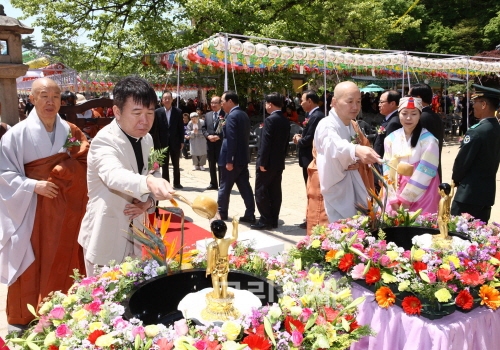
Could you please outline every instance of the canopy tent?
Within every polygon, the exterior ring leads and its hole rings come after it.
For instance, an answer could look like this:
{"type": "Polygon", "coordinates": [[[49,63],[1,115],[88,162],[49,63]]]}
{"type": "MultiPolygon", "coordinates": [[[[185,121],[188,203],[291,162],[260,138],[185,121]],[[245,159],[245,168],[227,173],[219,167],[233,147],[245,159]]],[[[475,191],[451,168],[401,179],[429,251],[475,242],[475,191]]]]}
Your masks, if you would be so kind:
{"type": "Polygon", "coordinates": [[[380,92],[385,90],[385,89],[375,84],[370,84],[366,87],[359,89],[363,92],[380,92]]]}
{"type": "Polygon", "coordinates": [[[228,89],[229,82],[228,73],[238,71],[269,71],[286,70],[303,74],[323,74],[323,86],[326,91],[327,75],[335,76],[339,82],[341,76],[372,76],[376,78],[395,78],[401,81],[401,90],[405,92],[405,85],[410,86],[412,77],[418,82],[422,80],[438,80],[463,79],[467,84],[470,77],[500,72],[500,59],[493,57],[454,55],[420,52],[371,49],[314,44],[224,33],[218,33],[193,45],[169,52],[142,55],[142,62],[145,66],[160,65],[170,70],[176,69],[178,82],[181,70],[209,71],[224,70],[224,90],[228,89]]]}

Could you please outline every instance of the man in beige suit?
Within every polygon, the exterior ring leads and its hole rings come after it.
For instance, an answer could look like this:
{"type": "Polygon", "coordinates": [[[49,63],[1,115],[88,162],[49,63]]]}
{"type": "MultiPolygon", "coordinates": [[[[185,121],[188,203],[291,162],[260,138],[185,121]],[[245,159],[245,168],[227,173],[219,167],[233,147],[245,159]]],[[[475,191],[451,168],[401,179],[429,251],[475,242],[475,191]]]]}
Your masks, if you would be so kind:
{"type": "Polygon", "coordinates": [[[113,90],[114,102],[113,111],[116,119],[100,131],[92,141],[88,157],[87,185],[89,199],[81,227],[78,240],[84,251],[87,275],[92,276],[94,272],[94,265],[104,265],[113,260],[120,264],[126,257],[134,254],[134,244],[129,232],[131,222],[139,227],[145,211],[154,211],[155,200],[171,199],[174,191],[169,183],[161,177],[160,172],[153,172],[148,169],[148,157],[153,145],[152,137],[148,133],[154,121],[154,114],[157,97],[152,87],[144,79],[136,77],[127,77],[118,82],[113,90]]]}

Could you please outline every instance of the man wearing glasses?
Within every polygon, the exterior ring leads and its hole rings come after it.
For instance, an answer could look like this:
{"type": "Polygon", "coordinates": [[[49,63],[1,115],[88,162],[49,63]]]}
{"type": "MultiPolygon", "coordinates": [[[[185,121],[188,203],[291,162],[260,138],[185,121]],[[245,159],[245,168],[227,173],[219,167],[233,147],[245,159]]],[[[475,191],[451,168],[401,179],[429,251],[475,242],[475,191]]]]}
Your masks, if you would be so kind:
{"type": "Polygon", "coordinates": [[[205,189],[210,190],[218,190],[219,184],[217,175],[218,171],[220,180],[220,169],[219,172],[217,163],[219,158],[223,136],[222,129],[225,119],[224,120],[225,113],[221,107],[221,99],[218,95],[211,98],[211,107],[212,111],[206,114],[205,119],[205,123],[202,129],[203,134],[207,140],[207,156],[209,164],[210,176],[210,185],[205,189]]]}

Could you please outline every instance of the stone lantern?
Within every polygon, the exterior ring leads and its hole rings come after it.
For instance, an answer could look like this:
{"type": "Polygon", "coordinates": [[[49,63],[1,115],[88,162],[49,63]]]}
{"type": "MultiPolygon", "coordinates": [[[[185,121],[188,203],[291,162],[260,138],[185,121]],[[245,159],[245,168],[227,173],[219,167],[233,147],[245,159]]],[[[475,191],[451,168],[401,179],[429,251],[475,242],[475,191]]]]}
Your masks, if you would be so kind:
{"type": "Polygon", "coordinates": [[[35,29],[26,26],[16,19],[6,16],[4,12],[4,6],[0,4],[0,89],[1,117],[2,121],[10,125],[16,124],[19,120],[17,91],[16,82],[16,78],[25,75],[29,67],[23,64],[22,55],[22,49],[21,34],[31,34],[35,29]]]}

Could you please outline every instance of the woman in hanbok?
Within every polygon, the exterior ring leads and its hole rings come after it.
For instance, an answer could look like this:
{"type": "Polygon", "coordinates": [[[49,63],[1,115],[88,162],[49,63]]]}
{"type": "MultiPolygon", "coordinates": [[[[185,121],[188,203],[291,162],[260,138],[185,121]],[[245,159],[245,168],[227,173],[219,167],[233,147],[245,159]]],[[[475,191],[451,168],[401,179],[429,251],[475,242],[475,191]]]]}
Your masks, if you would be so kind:
{"type": "Polygon", "coordinates": [[[438,140],[426,129],[421,126],[420,119],[422,108],[422,99],[413,97],[405,97],[400,100],[398,111],[402,128],[391,133],[385,139],[384,146],[385,150],[384,157],[384,177],[389,180],[388,203],[394,211],[401,206],[410,211],[415,211],[421,208],[422,212],[437,213],[439,200],[438,188],[440,181],[437,171],[439,162],[439,149],[438,140]],[[415,168],[411,176],[398,175],[395,170],[400,162],[410,163],[415,168]]]}

